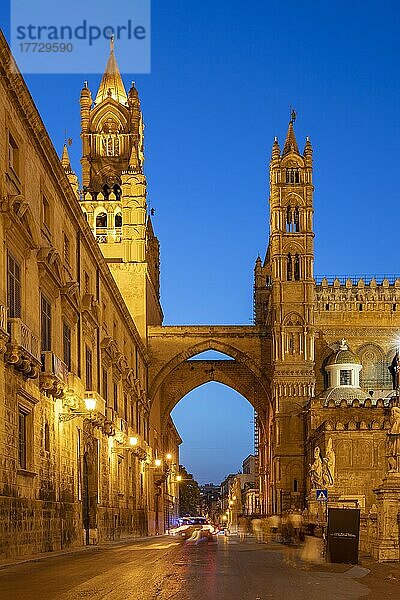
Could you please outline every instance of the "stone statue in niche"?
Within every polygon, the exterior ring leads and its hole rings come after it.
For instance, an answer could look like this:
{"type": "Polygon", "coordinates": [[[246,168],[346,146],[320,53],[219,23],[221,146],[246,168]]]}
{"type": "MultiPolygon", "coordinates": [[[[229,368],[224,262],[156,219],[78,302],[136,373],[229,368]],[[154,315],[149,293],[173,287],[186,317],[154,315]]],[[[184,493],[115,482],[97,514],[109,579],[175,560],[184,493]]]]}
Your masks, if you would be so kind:
{"type": "Polygon", "coordinates": [[[335,469],[335,454],[333,449],[332,438],[329,438],[327,444],[325,452],[325,458],[323,459],[324,471],[324,475],[325,485],[334,485],[335,469]]]}
{"type": "Polygon", "coordinates": [[[322,488],[328,486],[334,485],[335,467],[335,454],[333,449],[332,438],[329,438],[327,444],[324,458],[322,458],[320,449],[317,445],[314,450],[314,461],[310,466],[309,477],[310,475],[312,489],[322,488]]]}
{"type": "Polygon", "coordinates": [[[314,450],[314,462],[310,465],[310,469],[309,473],[311,481],[311,486],[314,490],[323,486],[323,464],[321,456],[321,449],[317,446],[314,450]]]}
{"type": "Polygon", "coordinates": [[[399,472],[400,460],[400,408],[397,406],[393,406],[391,410],[391,428],[388,434],[388,469],[389,473],[399,472]]]}
{"type": "Polygon", "coordinates": [[[391,410],[391,417],[392,427],[390,431],[391,436],[392,435],[399,435],[400,433],[400,408],[396,406],[393,406],[391,410]]]}

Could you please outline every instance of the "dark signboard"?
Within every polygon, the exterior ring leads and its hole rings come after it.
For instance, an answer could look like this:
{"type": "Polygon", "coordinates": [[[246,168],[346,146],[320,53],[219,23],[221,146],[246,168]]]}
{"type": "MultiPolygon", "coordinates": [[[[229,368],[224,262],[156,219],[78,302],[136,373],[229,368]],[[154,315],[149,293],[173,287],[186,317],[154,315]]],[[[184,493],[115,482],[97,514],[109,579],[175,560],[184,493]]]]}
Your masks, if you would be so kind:
{"type": "Polygon", "coordinates": [[[360,525],[360,509],[328,508],[328,515],[327,544],[327,554],[329,562],[338,563],[345,563],[358,564],[359,529],[360,525]]]}

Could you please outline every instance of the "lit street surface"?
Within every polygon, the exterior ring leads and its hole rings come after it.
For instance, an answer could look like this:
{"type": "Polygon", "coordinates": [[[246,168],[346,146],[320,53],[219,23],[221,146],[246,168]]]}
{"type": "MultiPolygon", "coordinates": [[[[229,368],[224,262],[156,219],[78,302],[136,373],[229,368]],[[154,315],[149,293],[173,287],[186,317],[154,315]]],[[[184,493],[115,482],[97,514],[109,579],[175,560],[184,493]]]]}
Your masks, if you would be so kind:
{"type": "Polygon", "coordinates": [[[50,557],[36,562],[27,562],[0,569],[0,597],[9,600],[76,600],[80,599],[133,600],[231,600],[302,599],[329,600],[367,598],[400,598],[399,565],[375,565],[376,573],[363,567],[344,565],[308,565],[297,558],[298,550],[275,543],[257,545],[252,538],[241,544],[236,537],[219,536],[217,540],[195,544],[187,543],[164,537],[50,557]]]}

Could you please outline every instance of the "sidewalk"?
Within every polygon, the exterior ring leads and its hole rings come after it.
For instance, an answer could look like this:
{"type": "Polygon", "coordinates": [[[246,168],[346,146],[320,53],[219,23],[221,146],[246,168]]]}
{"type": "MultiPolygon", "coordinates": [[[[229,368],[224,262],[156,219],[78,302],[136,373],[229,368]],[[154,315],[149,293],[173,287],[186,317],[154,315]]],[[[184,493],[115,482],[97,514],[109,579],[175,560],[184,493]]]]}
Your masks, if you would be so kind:
{"type": "Polygon", "coordinates": [[[339,573],[344,573],[350,577],[357,580],[369,589],[369,594],[367,598],[383,600],[392,600],[400,598],[400,563],[379,563],[369,556],[361,553],[359,557],[359,564],[355,565],[340,563],[332,563],[326,562],[322,558],[320,562],[308,562],[301,559],[301,546],[288,546],[276,541],[272,541],[268,543],[271,549],[281,552],[283,560],[294,568],[314,572],[339,573]]]}
{"type": "Polygon", "coordinates": [[[88,545],[58,550],[51,552],[43,553],[16,558],[14,559],[10,558],[0,559],[0,570],[10,567],[28,563],[38,562],[49,558],[74,554],[100,551],[112,547],[127,545],[152,540],[157,540],[170,537],[165,534],[163,535],[157,535],[142,537],[133,536],[116,540],[112,540],[96,545],[88,545]]]}

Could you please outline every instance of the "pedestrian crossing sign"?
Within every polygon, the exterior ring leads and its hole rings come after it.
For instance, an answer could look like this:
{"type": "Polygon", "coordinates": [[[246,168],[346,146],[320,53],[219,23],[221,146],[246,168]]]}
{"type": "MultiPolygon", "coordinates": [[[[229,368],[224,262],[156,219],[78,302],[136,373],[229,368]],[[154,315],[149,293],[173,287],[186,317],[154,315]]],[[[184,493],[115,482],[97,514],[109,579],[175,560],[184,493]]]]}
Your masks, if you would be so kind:
{"type": "Polygon", "coordinates": [[[316,500],[318,501],[327,502],[328,500],[328,490],[326,489],[317,489],[316,492],[316,500]]]}

